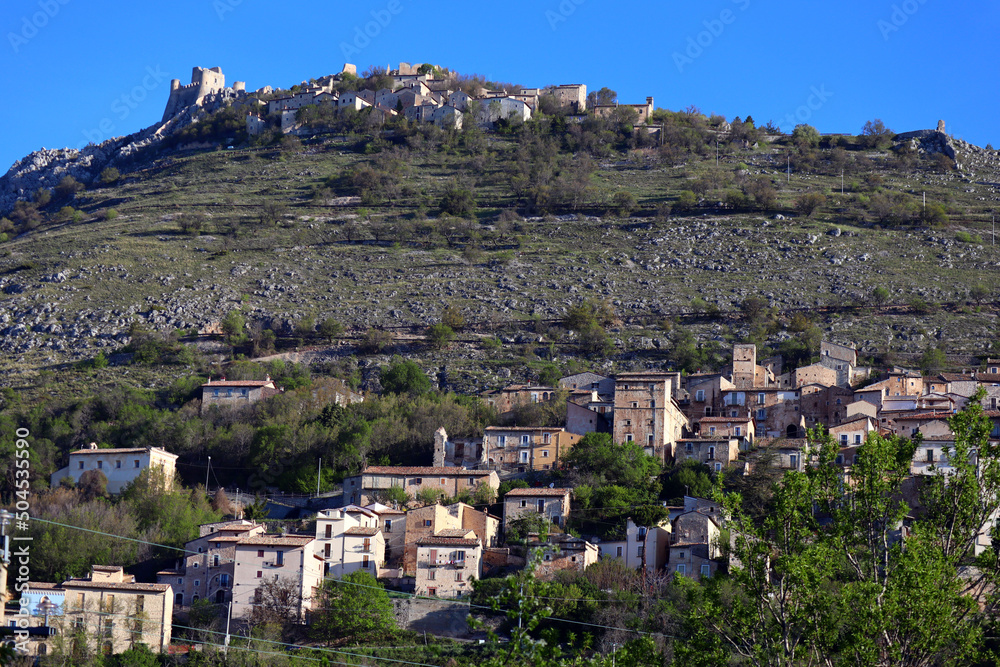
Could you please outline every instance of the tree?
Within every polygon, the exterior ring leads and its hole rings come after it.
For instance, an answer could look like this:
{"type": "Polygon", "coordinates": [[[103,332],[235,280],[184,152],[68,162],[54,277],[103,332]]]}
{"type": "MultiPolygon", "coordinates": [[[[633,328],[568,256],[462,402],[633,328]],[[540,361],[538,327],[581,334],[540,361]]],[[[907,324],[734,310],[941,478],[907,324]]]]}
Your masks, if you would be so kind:
{"type": "Polygon", "coordinates": [[[447,325],[443,323],[436,323],[427,328],[427,338],[432,348],[440,350],[446,348],[455,337],[454,331],[447,325]]]}
{"type": "Polygon", "coordinates": [[[194,212],[185,212],[178,216],[177,221],[179,227],[183,233],[198,237],[204,225],[204,218],[200,213],[194,212]]]}
{"type": "Polygon", "coordinates": [[[637,204],[636,200],[633,194],[627,190],[619,190],[613,195],[612,199],[613,205],[616,210],[619,217],[629,217],[637,204]]]}
{"type": "Polygon", "coordinates": [[[240,345],[246,342],[247,338],[246,325],[245,319],[240,311],[235,310],[228,313],[221,323],[221,327],[226,341],[229,345],[236,346],[240,345]]]}
{"type": "Polygon", "coordinates": [[[442,198],[440,205],[441,212],[447,214],[462,217],[470,217],[474,216],[476,209],[476,201],[474,193],[470,188],[461,186],[457,182],[453,182],[446,190],[442,198]]]}
{"type": "Polygon", "coordinates": [[[320,323],[318,327],[318,331],[321,336],[331,342],[336,338],[343,334],[344,328],[342,324],[332,318],[327,318],[320,323]]]}
{"type": "Polygon", "coordinates": [[[684,190],[679,193],[679,195],[674,205],[677,210],[686,211],[694,209],[698,204],[698,199],[694,192],[690,190],[684,190]]]}
{"type": "Polygon", "coordinates": [[[613,105],[617,102],[618,98],[617,92],[606,87],[603,87],[596,91],[591,91],[587,97],[587,104],[588,108],[592,108],[596,106],[608,106],[613,105]]]}
{"type": "Polygon", "coordinates": [[[991,297],[991,291],[987,286],[981,283],[977,283],[970,288],[968,297],[978,305],[982,305],[982,302],[991,297]]]}
{"type": "Polygon", "coordinates": [[[352,644],[377,641],[386,638],[396,629],[396,625],[392,602],[382,584],[368,572],[356,571],[336,580],[326,580],[321,595],[320,611],[316,614],[311,627],[311,634],[315,639],[329,643],[335,640],[346,640],[352,644]]]}
{"type": "Polygon", "coordinates": [[[887,127],[881,119],[867,120],[862,129],[861,138],[861,144],[868,148],[883,148],[887,146],[894,134],[892,130],[887,127]]]}
{"type": "Polygon", "coordinates": [[[819,145],[821,137],[817,129],[811,125],[805,124],[800,124],[795,126],[792,133],[792,141],[800,148],[813,148],[819,145]]]}
{"type": "Polygon", "coordinates": [[[106,497],[108,480],[102,471],[94,469],[95,470],[88,470],[82,474],[77,485],[81,492],[85,501],[106,497]]]}
{"type": "Polygon", "coordinates": [[[102,170],[99,177],[100,181],[103,185],[110,185],[118,181],[121,175],[119,170],[114,167],[107,167],[102,170]]]}
{"type": "Polygon", "coordinates": [[[459,331],[464,328],[466,323],[465,318],[457,307],[448,304],[445,308],[442,314],[441,322],[455,331],[459,331]]]}
{"type": "Polygon", "coordinates": [[[253,604],[246,613],[245,617],[251,626],[270,624],[280,625],[284,628],[298,623],[300,619],[300,609],[302,601],[298,585],[292,577],[280,577],[275,579],[268,579],[261,582],[254,592],[253,604]]]}
{"type": "Polygon", "coordinates": [[[757,296],[751,296],[744,300],[739,307],[743,318],[746,323],[752,326],[760,324],[768,315],[769,307],[769,303],[765,298],[757,296]]]}
{"type": "Polygon", "coordinates": [[[871,303],[875,308],[879,308],[888,303],[890,297],[890,293],[885,287],[879,286],[872,290],[869,299],[871,303]]]}
{"type": "Polygon", "coordinates": [[[380,375],[381,384],[385,392],[395,394],[408,394],[416,396],[431,391],[431,382],[427,375],[414,361],[404,360],[395,356],[391,365],[382,369],[380,375]]]}
{"type": "Polygon", "coordinates": [[[374,502],[378,502],[394,508],[404,507],[412,501],[412,497],[400,486],[393,486],[388,488],[373,490],[370,495],[374,502]]]}
{"type": "Polygon", "coordinates": [[[73,197],[79,192],[85,189],[85,186],[70,175],[65,175],[59,182],[54,189],[55,196],[59,199],[68,199],[73,197]]]}
{"type": "Polygon", "coordinates": [[[798,212],[807,217],[811,217],[814,212],[826,203],[826,197],[819,193],[812,192],[801,195],[795,202],[795,207],[798,212]]]}
{"type": "Polygon", "coordinates": [[[359,346],[362,351],[370,353],[378,353],[382,351],[393,343],[394,339],[390,332],[380,330],[372,328],[368,330],[362,338],[359,346]]]}
{"type": "Polygon", "coordinates": [[[920,367],[925,376],[944,371],[947,366],[947,358],[944,351],[941,348],[929,346],[924,352],[920,359],[920,367]]]}

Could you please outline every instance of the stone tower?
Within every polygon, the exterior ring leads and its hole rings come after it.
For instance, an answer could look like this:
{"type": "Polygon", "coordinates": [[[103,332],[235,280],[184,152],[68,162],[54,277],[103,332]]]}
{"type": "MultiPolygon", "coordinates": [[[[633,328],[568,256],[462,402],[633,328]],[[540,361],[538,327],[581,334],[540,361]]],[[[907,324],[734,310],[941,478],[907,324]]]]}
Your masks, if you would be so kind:
{"type": "Polygon", "coordinates": [[[733,363],[732,382],[739,388],[751,388],[755,386],[756,370],[756,346],[753,344],[736,344],[733,348],[733,363]]]}
{"type": "Polygon", "coordinates": [[[433,467],[445,467],[447,435],[445,428],[441,427],[434,433],[433,467]]]}

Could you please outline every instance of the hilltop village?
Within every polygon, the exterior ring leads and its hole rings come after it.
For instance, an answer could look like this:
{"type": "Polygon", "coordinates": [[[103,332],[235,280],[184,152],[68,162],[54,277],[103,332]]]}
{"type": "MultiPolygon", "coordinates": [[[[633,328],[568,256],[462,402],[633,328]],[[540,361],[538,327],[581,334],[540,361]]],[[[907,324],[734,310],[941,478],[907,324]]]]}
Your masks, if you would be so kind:
{"type": "MultiPolygon", "coordinates": [[[[189,107],[197,107],[210,111],[229,105],[246,109],[246,130],[251,137],[263,133],[267,128],[276,126],[285,134],[305,134],[299,111],[307,107],[339,113],[349,109],[358,112],[369,108],[382,122],[400,116],[414,122],[430,123],[446,129],[461,130],[467,113],[479,127],[492,128],[498,121],[527,122],[546,96],[575,114],[584,115],[588,110],[587,86],[582,84],[555,85],[542,88],[519,88],[515,90],[488,90],[480,86],[463,91],[456,78],[431,66],[400,63],[398,69],[385,71],[386,88],[338,91],[345,84],[358,80],[356,65],[346,63],[341,73],[302,83],[289,91],[276,91],[269,86],[247,94],[244,81],[227,88],[221,68],[194,67],[191,84],[182,86],[178,80],[171,81],[171,93],[161,122],[166,122],[189,107]]],[[[633,109],[639,123],[644,124],[651,119],[654,108],[653,98],[649,96],[644,104],[592,104],[588,111],[599,117],[608,117],[618,109],[633,109]]]]}
{"type": "MultiPolygon", "coordinates": [[[[525,407],[565,402],[565,424],[559,427],[489,426],[476,438],[451,438],[442,427],[434,435],[433,456],[422,466],[369,465],[344,479],[340,491],[291,506],[275,499],[264,517],[243,519],[245,502],[235,504],[232,519],[203,525],[173,564],[143,583],[117,565],[94,563],[89,575],[55,582],[31,582],[28,595],[44,596],[95,633],[101,633],[101,611],[112,597],[124,614],[153,611],[142,631],[142,641],[155,650],[168,649],[172,615],[191,612],[201,600],[230,605],[232,618],[252,622],[254,609],[270,591],[265,584],[280,577],[296,590],[293,618],[305,624],[315,615],[323,580],[365,571],[398,590],[432,598],[463,599],[473,594],[473,581],[514,573],[530,564],[539,580],[550,580],[610,559],[654,577],[709,579],[730,567],[723,542],[728,517],[716,500],[686,495],[650,525],[636,515],[602,537],[570,530],[581,501],[566,472],[575,450],[612,446],[671,467],[696,467],[714,475],[749,476],[762,467],[802,472],[817,462],[808,438],[825,432],[838,448],[835,465],[848,480],[859,448],[873,435],[918,439],[908,472],[912,480],[948,472],[956,439],[948,420],[975,398],[993,423],[989,443],[1000,444],[1000,359],[990,359],[981,370],[929,375],[898,367],[882,373],[860,366],[853,346],[823,341],[818,363],[784,369],[781,357],[758,359],[754,344],[735,344],[731,364],[718,373],[630,372],[611,377],[588,372],[561,378],[553,386],[513,385],[486,392],[482,397],[502,417],[525,407]],[[269,532],[269,519],[308,519],[311,532],[269,532]]],[[[152,467],[173,484],[177,456],[156,446],[111,450],[94,445],[71,453],[66,466],[52,475],[52,486],[84,484],[100,471],[110,492],[115,494],[152,467]]],[[[283,391],[269,378],[260,381],[210,380],[200,387],[200,412],[217,416],[276,399],[283,391]]],[[[124,651],[134,639],[125,626],[106,634],[109,651],[124,651]]],[[[346,389],[332,398],[341,407],[362,403],[366,396],[346,389]]],[[[53,651],[53,637],[32,637],[33,656],[53,651]]],[[[998,517],[993,516],[980,531],[974,554],[990,548],[989,528],[998,517]]],[[[914,492],[906,498],[916,512],[920,501],[914,492]]]]}

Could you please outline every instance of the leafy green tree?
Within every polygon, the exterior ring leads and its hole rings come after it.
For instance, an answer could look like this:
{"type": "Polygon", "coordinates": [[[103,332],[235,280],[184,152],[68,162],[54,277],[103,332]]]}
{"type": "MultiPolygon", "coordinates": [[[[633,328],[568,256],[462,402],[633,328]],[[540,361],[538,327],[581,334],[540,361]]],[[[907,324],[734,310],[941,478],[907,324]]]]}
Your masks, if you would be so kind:
{"type": "Polygon", "coordinates": [[[392,602],[380,581],[367,572],[357,571],[344,576],[340,580],[326,580],[321,595],[320,611],[316,615],[311,626],[312,637],[328,644],[342,640],[354,644],[384,640],[396,630],[396,625],[392,602]]]}
{"type": "Polygon", "coordinates": [[[343,334],[344,328],[339,322],[332,318],[327,318],[320,323],[318,327],[318,331],[321,336],[331,342],[336,338],[343,334]]]}
{"type": "Polygon", "coordinates": [[[885,125],[881,119],[867,120],[862,129],[861,138],[862,145],[868,148],[877,148],[881,149],[887,147],[895,133],[885,125]]]}
{"type": "Polygon", "coordinates": [[[445,349],[455,337],[455,333],[451,327],[443,323],[436,323],[427,328],[427,338],[431,346],[436,349],[445,349]]]}
{"type": "Polygon", "coordinates": [[[807,124],[800,124],[795,126],[791,136],[794,143],[801,148],[812,148],[818,146],[821,138],[820,134],[816,128],[807,124]]]}
{"type": "Polygon", "coordinates": [[[675,466],[664,475],[663,496],[668,499],[676,499],[688,495],[696,497],[707,498],[711,496],[714,486],[711,475],[711,471],[708,466],[694,459],[686,459],[675,466]]]}
{"type": "Polygon", "coordinates": [[[826,203],[826,197],[819,193],[812,192],[801,195],[796,201],[794,206],[798,212],[807,217],[811,217],[815,211],[826,203]]]}
{"type": "Polygon", "coordinates": [[[114,167],[107,167],[102,170],[99,177],[100,181],[103,185],[110,185],[118,181],[121,175],[119,170],[114,167]]]}
{"type": "Polygon", "coordinates": [[[245,343],[247,339],[246,322],[241,312],[235,310],[228,313],[221,323],[221,327],[226,341],[229,345],[236,346],[245,343]]]}
{"type": "Polygon", "coordinates": [[[874,307],[879,308],[887,304],[890,297],[889,291],[885,287],[879,286],[872,290],[869,299],[871,303],[874,307]]]}
{"type": "Polygon", "coordinates": [[[982,302],[988,299],[992,294],[990,289],[985,285],[981,283],[977,283],[969,289],[969,298],[978,305],[982,305],[982,302]]]}
{"type": "Polygon", "coordinates": [[[476,209],[476,198],[471,188],[462,186],[457,183],[452,183],[447,188],[442,198],[440,205],[441,212],[450,215],[466,218],[474,216],[476,209]]]}
{"type": "Polygon", "coordinates": [[[941,372],[947,367],[947,358],[944,351],[938,347],[929,346],[920,357],[920,367],[922,372],[926,375],[941,372]]]}
{"type": "Polygon", "coordinates": [[[412,497],[401,487],[397,486],[393,486],[385,489],[377,489],[372,492],[371,496],[375,502],[382,503],[392,507],[404,507],[412,501],[412,497]]]}
{"type": "Polygon", "coordinates": [[[441,322],[455,331],[460,331],[465,327],[466,321],[459,308],[452,305],[447,305],[442,314],[441,322]]]}
{"type": "Polygon", "coordinates": [[[421,368],[413,360],[404,360],[396,356],[390,366],[382,368],[380,376],[382,387],[388,393],[418,395],[428,392],[431,388],[431,381],[421,368]]]}
{"type": "Polygon", "coordinates": [[[769,304],[766,298],[756,296],[751,296],[744,300],[739,307],[743,318],[746,323],[752,326],[759,325],[769,316],[769,304]]]}
{"type": "Polygon", "coordinates": [[[384,349],[392,345],[395,337],[389,332],[373,328],[368,330],[362,338],[359,346],[362,351],[375,354],[382,352],[384,349]]]}

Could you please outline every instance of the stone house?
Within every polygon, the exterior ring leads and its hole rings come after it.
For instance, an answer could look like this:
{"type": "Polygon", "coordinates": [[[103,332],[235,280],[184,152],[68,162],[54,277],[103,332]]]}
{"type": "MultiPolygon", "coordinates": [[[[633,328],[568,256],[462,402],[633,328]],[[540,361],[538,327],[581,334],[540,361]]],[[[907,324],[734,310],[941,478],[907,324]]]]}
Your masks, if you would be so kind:
{"type": "Polygon", "coordinates": [[[858,357],[856,348],[851,345],[843,345],[825,340],[821,342],[819,365],[825,366],[836,373],[835,385],[846,388],[870,375],[870,368],[858,368],[858,357]]]}
{"type": "Polygon", "coordinates": [[[747,396],[747,409],[754,418],[757,437],[803,437],[805,433],[805,423],[800,406],[800,391],[793,389],[769,388],[756,388],[747,396]]]}
{"type": "Polygon", "coordinates": [[[699,436],[707,438],[726,438],[745,439],[749,444],[753,442],[756,433],[754,420],[744,414],[740,416],[703,417],[695,424],[694,429],[699,436]]]}
{"type": "Polygon", "coordinates": [[[591,111],[598,117],[611,117],[620,108],[630,108],[636,110],[637,116],[636,125],[643,125],[648,124],[652,117],[654,109],[654,97],[647,97],[645,104],[626,104],[598,105],[591,107],[591,111]]]}
{"type": "Polygon", "coordinates": [[[486,457],[482,439],[466,438],[449,439],[447,432],[442,426],[434,433],[433,467],[445,467],[480,468],[485,467],[486,457]]]}
{"type": "Polygon", "coordinates": [[[484,511],[480,511],[464,503],[455,503],[448,506],[436,504],[410,510],[406,515],[402,565],[404,575],[413,576],[416,568],[417,545],[422,538],[444,534],[455,529],[463,531],[463,535],[471,533],[474,539],[478,540],[484,548],[496,547],[499,543],[500,519],[484,511]]]}
{"type": "Polygon", "coordinates": [[[471,535],[472,531],[468,531],[466,536],[453,536],[449,534],[435,535],[422,537],[416,545],[415,590],[417,595],[446,598],[462,598],[472,593],[471,581],[482,577],[482,555],[483,549],[480,541],[471,535]]]}
{"type": "Polygon", "coordinates": [[[536,578],[543,581],[551,581],[562,571],[573,572],[581,574],[591,565],[599,561],[599,550],[597,546],[583,539],[564,534],[548,535],[548,540],[543,542],[538,540],[538,535],[530,535],[527,541],[528,551],[540,554],[540,560],[537,564],[534,571],[536,578]]]}
{"type": "Polygon", "coordinates": [[[311,535],[270,535],[262,534],[242,539],[236,543],[236,558],[231,612],[233,617],[246,617],[254,604],[260,604],[263,591],[259,588],[264,581],[280,581],[290,584],[300,600],[297,611],[299,621],[307,623],[313,605],[317,602],[323,579],[323,559],[316,553],[315,537],[311,535]]]}
{"type": "Polygon", "coordinates": [[[187,555],[178,559],[175,568],[157,572],[157,583],[171,585],[174,597],[173,603],[175,608],[186,607],[201,599],[220,604],[232,601],[233,581],[235,573],[236,544],[243,538],[259,535],[265,533],[265,527],[250,521],[238,520],[199,525],[199,537],[184,544],[187,555]]]}
{"type": "Polygon", "coordinates": [[[360,474],[345,478],[343,485],[344,503],[363,505],[373,502],[370,494],[374,491],[396,487],[401,488],[412,497],[416,497],[421,490],[430,488],[446,497],[455,497],[463,490],[474,491],[478,484],[485,484],[498,491],[500,482],[496,471],[467,470],[461,468],[410,466],[369,466],[360,474]]]}
{"type": "MultiPolygon", "coordinates": [[[[132,575],[125,574],[122,567],[92,565],[89,576],[69,579],[60,585],[49,583],[28,582],[28,587],[21,595],[31,603],[31,626],[45,626],[44,602],[60,606],[49,613],[49,624],[62,637],[72,637],[76,628],[82,628],[91,643],[90,649],[96,653],[118,654],[142,643],[155,652],[167,652],[171,641],[173,610],[172,587],[168,584],[137,583],[132,575]]],[[[51,655],[56,640],[50,637],[34,637],[29,643],[29,656],[51,655]]],[[[4,609],[4,624],[8,626],[16,620],[4,609]]]]}
{"type": "Polygon", "coordinates": [[[583,436],[576,433],[570,433],[563,428],[541,427],[487,427],[484,432],[483,447],[486,453],[486,464],[489,469],[507,473],[549,470],[556,467],[562,459],[583,436]]]}
{"type": "Polygon", "coordinates": [[[878,409],[874,404],[868,401],[855,400],[846,405],[845,419],[850,419],[857,416],[864,415],[876,420],[878,416],[878,409]]]}
{"type": "Polygon", "coordinates": [[[828,429],[830,436],[843,447],[850,445],[858,446],[864,443],[867,437],[868,433],[878,430],[875,420],[867,416],[859,416],[849,421],[846,421],[836,426],[833,426],[828,429]]]}
{"type": "Polygon", "coordinates": [[[379,516],[381,530],[385,543],[385,551],[384,555],[386,568],[402,568],[403,554],[405,547],[405,542],[407,519],[407,513],[402,510],[375,505],[370,505],[367,509],[374,509],[379,516]]]}
{"type": "Polygon", "coordinates": [[[501,119],[511,120],[518,119],[524,122],[530,120],[532,114],[531,109],[525,102],[511,97],[496,97],[496,98],[480,100],[477,112],[475,114],[476,124],[482,127],[491,127],[501,119]]]}
{"type": "MultiPolygon", "coordinates": [[[[201,414],[213,406],[224,407],[241,407],[252,404],[281,393],[269,377],[262,381],[247,380],[243,381],[211,380],[201,386],[201,414]]],[[[294,113],[292,117],[294,122],[294,113]]]]}
{"type": "Polygon", "coordinates": [[[559,388],[571,391],[580,390],[591,391],[595,391],[602,396],[613,396],[615,389],[615,379],[590,372],[585,372],[561,378],[558,382],[559,388]]]}
{"type": "Polygon", "coordinates": [[[567,488],[520,488],[509,490],[503,499],[504,507],[504,522],[505,530],[510,521],[532,514],[541,514],[558,526],[563,527],[569,516],[572,490],[567,488]]]}
{"type": "Polygon", "coordinates": [[[685,394],[679,403],[687,416],[692,422],[703,417],[712,417],[722,414],[724,394],[731,392],[736,389],[734,384],[719,373],[711,374],[694,374],[685,378],[685,394]]]}
{"type": "Polygon", "coordinates": [[[369,509],[351,505],[342,508],[322,510],[317,514],[315,543],[316,553],[323,559],[323,576],[341,577],[356,571],[365,571],[377,577],[379,568],[385,564],[385,539],[381,530],[379,514],[369,509]]]}
{"type": "Polygon", "coordinates": [[[107,492],[113,494],[118,494],[127,485],[138,477],[144,470],[155,467],[162,471],[163,478],[168,487],[172,487],[176,471],[176,463],[178,456],[158,447],[106,449],[99,449],[95,443],[91,443],[88,448],[70,452],[68,466],[60,469],[50,476],[50,486],[57,487],[63,478],[71,478],[74,484],[78,484],[83,474],[90,470],[100,470],[107,479],[107,492]]]}
{"type": "Polygon", "coordinates": [[[801,387],[808,384],[814,384],[827,387],[832,386],[837,386],[838,382],[838,371],[830,368],[822,363],[817,363],[795,369],[791,374],[793,387],[801,387]]]}
{"type": "Polygon", "coordinates": [[[463,129],[464,119],[463,113],[458,109],[449,105],[445,105],[435,109],[431,116],[431,120],[435,125],[444,129],[459,131],[463,129]]]}
{"type": "Polygon", "coordinates": [[[668,559],[672,527],[670,521],[664,521],[663,525],[649,527],[637,525],[632,518],[627,519],[625,540],[603,541],[598,544],[600,558],[613,558],[621,560],[630,569],[641,569],[644,558],[647,572],[656,572],[665,567],[668,559]]]}
{"type": "Polygon", "coordinates": [[[489,391],[481,395],[484,401],[502,415],[512,411],[515,407],[531,404],[547,402],[556,398],[558,390],[553,387],[537,385],[509,385],[499,390],[489,391]]]}
{"type": "Polygon", "coordinates": [[[602,398],[593,392],[574,391],[567,400],[566,431],[580,435],[585,435],[592,432],[607,433],[612,433],[613,398],[609,399],[602,398]]]}
{"type": "Polygon", "coordinates": [[[702,511],[693,510],[685,512],[674,518],[668,568],[677,576],[685,576],[697,580],[713,576],[719,568],[722,551],[719,544],[720,527],[715,518],[702,511]]]}
{"type": "Polygon", "coordinates": [[[613,438],[616,443],[637,442],[649,453],[663,460],[673,459],[675,442],[684,437],[684,432],[689,426],[689,421],[675,399],[675,393],[680,391],[680,373],[622,373],[616,377],[613,420],[613,438]]]}
{"type": "Polygon", "coordinates": [[[708,436],[696,438],[685,438],[678,442],[674,460],[678,463],[688,459],[694,459],[708,466],[714,471],[719,472],[733,463],[737,461],[741,447],[747,441],[742,438],[721,434],[717,436],[708,436]]]}
{"type": "Polygon", "coordinates": [[[448,104],[463,112],[467,110],[469,101],[472,99],[468,94],[463,91],[459,90],[451,93],[447,96],[448,104]]]}
{"type": "Polygon", "coordinates": [[[836,386],[827,386],[816,384],[808,384],[799,387],[800,409],[806,428],[812,428],[818,424],[829,426],[836,425],[847,419],[847,405],[854,401],[854,395],[852,390],[836,386]]]}

